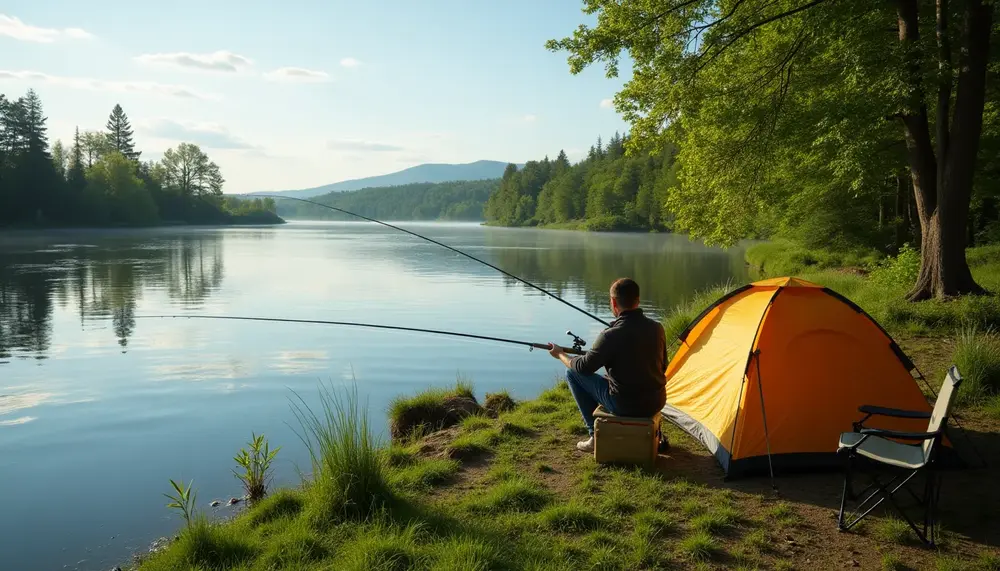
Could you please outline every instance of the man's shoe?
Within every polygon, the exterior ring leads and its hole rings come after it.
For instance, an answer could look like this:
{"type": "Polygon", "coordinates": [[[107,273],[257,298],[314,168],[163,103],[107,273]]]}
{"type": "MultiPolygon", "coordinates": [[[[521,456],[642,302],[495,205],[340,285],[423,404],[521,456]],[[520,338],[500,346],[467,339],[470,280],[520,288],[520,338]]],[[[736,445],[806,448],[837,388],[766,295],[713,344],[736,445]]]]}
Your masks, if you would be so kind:
{"type": "Polygon", "coordinates": [[[577,449],[582,452],[591,453],[594,451],[594,438],[592,435],[589,439],[577,443],[577,449]]]}

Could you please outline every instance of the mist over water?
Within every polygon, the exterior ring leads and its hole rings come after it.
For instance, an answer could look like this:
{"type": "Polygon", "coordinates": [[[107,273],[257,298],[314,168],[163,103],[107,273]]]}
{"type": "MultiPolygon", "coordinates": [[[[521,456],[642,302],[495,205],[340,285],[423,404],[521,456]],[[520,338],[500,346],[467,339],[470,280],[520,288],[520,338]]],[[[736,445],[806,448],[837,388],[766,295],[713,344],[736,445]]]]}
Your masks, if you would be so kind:
{"type": "MultiPolygon", "coordinates": [[[[0,552],[5,569],[105,569],[126,560],[129,553],[177,530],[179,520],[164,507],[169,478],[195,481],[200,508],[239,493],[231,458],[254,432],[266,434],[279,452],[275,484],[294,484],[309,460],[295,433],[289,398],[294,390],[311,402],[321,381],[345,387],[355,383],[376,428],[385,435],[385,409],[392,396],[453,383],[458,373],[472,378],[478,396],[504,387],[520,398],[532,398],[561,374],[561,366],[545,353],[507,345],[428,335],[319,325],[143,318],[155,314],[212,314],[355,321],[449,330],[569,345],[568,328],[591,342],[602,325],[488,268],[442,248],[370,223],[300,222],[272,228],[184,228],[0,233],[0,506],[0,552]]],[[[552,291],[610,321],[606,290],[613,279],[627,275],[640,282],[645,310],[659,317],[698,290],[723,282],[748,280],[741,251],[710,249],[678,236],[654,234],[603,234],[482,227],[477,224],[399,223],[456,247],[552,291]]]]}

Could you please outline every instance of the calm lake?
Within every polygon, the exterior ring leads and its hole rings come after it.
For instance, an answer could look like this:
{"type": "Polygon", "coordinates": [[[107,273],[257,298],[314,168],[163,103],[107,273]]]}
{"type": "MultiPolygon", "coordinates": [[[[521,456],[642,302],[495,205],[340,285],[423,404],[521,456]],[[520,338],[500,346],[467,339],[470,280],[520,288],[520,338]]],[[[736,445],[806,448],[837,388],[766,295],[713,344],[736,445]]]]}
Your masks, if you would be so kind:
{"type": "MultiPolygon", "coordinates": [[[[223,516],[232,508],[209,508],[210,501],[240,494],[231,459],[253,432],[266,434],[273,446],[281,446],[274,479],[277,485],[298,483],[297,467],[308,472],[308,458],[292,427],[296,422],[289,405],[294,390],[313,403],[320,382],[357,387],[377,430],[386,435],[386,407],[393,396],[454,383],[457,374],[473,379],[477,396],[506,387],[518,398],[531,398],[552,383],[563,367],[544,352],[508,345],[430,335],[332,326],[211,320],[145,319],[144,315],[173,314],[233,315],[354,321],[441,329],[569,345],[568,328],[592,343],[601,324],[480,264],[410,236],[368,223],[295,222],[279,227],[65,231],[0,233],[0,567],[7,569],[109,569],[159,537],[173,534],[181,520],[165,507],[169,478],[195,482],[200,509],[223,516]]],[[[650,234],[602,234],[483,227],[475,224],[399,223],[479,257],[552,291],[610,321],[606,290],[614,277],[629,276],[640,282],[645,310],[659,316],[700,289],[725,281],[747,282],[741,251],[710,249],[678,236],[650,234]]]]}

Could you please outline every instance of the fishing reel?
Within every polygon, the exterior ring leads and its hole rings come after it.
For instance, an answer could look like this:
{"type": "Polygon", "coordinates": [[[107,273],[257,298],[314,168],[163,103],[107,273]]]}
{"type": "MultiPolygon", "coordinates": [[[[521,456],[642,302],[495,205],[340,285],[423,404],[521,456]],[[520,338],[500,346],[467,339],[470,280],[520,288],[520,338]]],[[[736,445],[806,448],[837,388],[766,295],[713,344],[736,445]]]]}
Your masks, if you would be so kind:
{"type": "Polygon", "coordinates": [[[583,347],[586,345],[586,341],[576,335],[572,331],[568,330],[565,333],[573,338],[573,349],[579,351],[583,351],[583,347]]]}

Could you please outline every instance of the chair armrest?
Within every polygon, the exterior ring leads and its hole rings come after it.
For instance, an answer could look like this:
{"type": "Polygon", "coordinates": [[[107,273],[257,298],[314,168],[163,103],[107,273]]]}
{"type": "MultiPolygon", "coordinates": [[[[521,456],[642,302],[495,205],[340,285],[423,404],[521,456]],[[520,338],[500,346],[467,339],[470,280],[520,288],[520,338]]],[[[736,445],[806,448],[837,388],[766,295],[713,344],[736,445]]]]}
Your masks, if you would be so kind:
{"type": "Polygon", "coordinates": [[[931,412],[916,411],[912,411],[881,407],[870,405],[864,405],[859,408],[859,412],[872,416],[876,415],[915,419],[927,419],[931,417],[931,412]]]}
{"type": "Polygon", "coordinates": [[[933,432],[905,432],[892,430],[872,428],[864,428],[859,432],[865,436],[877,436],[887,438],[893,438],[918,441],[926,440],[938,437],[944,432],[940,430],[933,432]]]}

